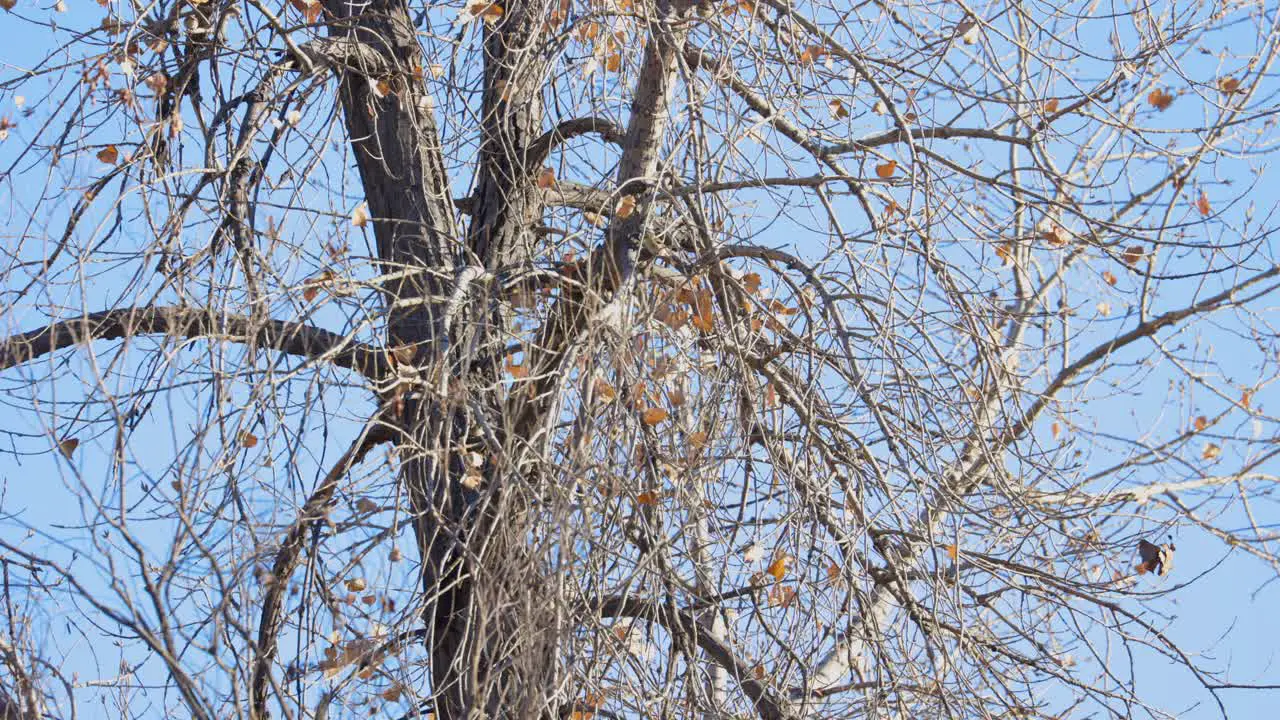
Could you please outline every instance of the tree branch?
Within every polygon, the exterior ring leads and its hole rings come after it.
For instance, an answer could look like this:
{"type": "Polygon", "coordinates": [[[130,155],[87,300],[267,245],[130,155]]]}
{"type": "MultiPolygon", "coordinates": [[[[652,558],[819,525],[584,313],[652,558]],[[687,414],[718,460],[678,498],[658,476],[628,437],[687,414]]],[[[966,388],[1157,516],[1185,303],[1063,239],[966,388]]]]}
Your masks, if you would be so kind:
{"type": "Polygon", "coordinates": [[[54,322],[46,327],[11,336],[0,342],[0,370],[4,370],[71,346],[96,340],[110,340],[150,334],[164,334],[187,339],[206,337],[250,344],[317,361],[326,361],[373,379],[381,377],[390,371],[389,362],[383,352],[333,332],[305,324],[275,320],[255,320],[244,316],[220,315],[205,309],[182,307],[134,307],[96,312],[82,317],[54,322]]]}

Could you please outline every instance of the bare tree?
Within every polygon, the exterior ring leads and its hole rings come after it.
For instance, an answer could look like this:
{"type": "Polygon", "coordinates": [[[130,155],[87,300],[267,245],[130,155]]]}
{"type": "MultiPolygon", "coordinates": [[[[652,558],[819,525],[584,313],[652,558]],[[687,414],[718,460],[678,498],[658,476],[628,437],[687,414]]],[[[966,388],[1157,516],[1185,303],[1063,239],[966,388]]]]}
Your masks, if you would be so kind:
{"type": "Polygon", "coordinates": [[[2,0],[5,38],[0,154],[5,190],[2,377],[8,461],[0,547],[7,615],[0,636],[0,717],[75,717],[82,707],[126,717],[325,718],[380,712],[404,718],[1029,718],[1177,716],[1160,692],[1135,680],[1144,663],[1170,661],[1224,717],[1233,693],[1270,691],[1262,668],[1228,668],[1177,641],[1167,602],[1217,583],[1210,557],[1253,558],[1232,580],[1262,586],[1280,567],[1273,522],[1278,420],[1264,408],[1277,368],[1275,194],[1257,187],[1275,139],[1280,14],[1265,2],[1029,3],[646,0],[101,1],[91,9],[2,0]],[[1174,564],[1175,541],[1200,559],[1174,564]]]}

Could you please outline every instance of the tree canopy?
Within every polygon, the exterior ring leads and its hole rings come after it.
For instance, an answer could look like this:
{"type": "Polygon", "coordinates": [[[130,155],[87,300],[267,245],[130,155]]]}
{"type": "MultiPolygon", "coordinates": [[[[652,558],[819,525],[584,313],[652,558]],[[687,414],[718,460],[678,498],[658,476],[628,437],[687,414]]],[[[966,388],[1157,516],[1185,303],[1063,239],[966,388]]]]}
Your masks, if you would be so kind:
{"type": "Polygon", "coordinates": [[[1268,592],[1277,571],[1277,299],[1276,193],[1264,181],[1280,115],[1280,13],[1266,2],[1169,0],[1163,3],[768,0],[166,0],[75,5],[0,0],[0,177],[4,190],[0,370],[5,460],[0,499],[0,718],[143,717],[646,718],[975,718],[1222,717],[1280,686],[1264,657],[1232,662],[1239,634],[1201,642],[1195,632],[1231,619],[1176,611],[1229,590],[1228,615],[1268,592]]]}

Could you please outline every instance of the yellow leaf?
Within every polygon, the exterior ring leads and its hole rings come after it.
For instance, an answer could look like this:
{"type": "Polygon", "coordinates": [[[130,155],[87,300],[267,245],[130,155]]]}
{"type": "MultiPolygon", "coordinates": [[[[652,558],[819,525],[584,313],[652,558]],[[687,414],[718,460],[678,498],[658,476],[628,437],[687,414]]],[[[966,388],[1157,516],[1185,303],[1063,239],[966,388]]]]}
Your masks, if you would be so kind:
{"type": "Polygon", "coordinates": [[[97,159],[104,164],[113,165],[118,161],[119,153],[115,145],[110,145],[100,150],[96,155],[97,159]]]}
{"type": "Polygon", "coordinates": [[[623,195],[616,203],[614,213],[617,218],[624,219],[632,215],[636,209],[637,203],[636,198],[632,195],[623,195]]]}
{"type": "Polygon", "coordinates": [[[653,407],[644,411],[642,415],[642,422],[648,426],[653,426],[662,422],[668,418],[669,413],[665,410],[661,408],[653,407]]]}
{"type": "Polygon", "coordinates": [[[875,171],[878,177],[882,179],[888,179],[893,176],[897,168],[897,162],[893,160],[877,165],[875,171]]]}

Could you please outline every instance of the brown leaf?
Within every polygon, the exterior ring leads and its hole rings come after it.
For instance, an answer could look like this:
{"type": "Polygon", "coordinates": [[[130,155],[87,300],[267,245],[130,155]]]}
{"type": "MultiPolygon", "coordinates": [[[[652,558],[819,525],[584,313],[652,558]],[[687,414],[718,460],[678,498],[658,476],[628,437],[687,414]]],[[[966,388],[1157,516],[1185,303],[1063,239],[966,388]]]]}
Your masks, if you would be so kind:
{"type": "Polygon", "coordinates": [[[290,0],[290,5],[303,14],[305,21],[310,24],[314,24],[320,16],[323,10],[322,3],[318,0],[290,0]]]}
{"type": "Polygon", "coordinates": [[[1103,280],[1109,285],[1113,286],[1117,284],[1117,279],[1115,275],[1109,271],[1103,271],[1102,276],[1103,280]]]}
{"type": "Polygon", "coordinates": [[[1205,430],[1208,426],[1208,421],[1206,417],[1202,415],[1195,418],[1193,423],[1194,427],[1197,432],[1205,430]]]}
{"type": "Polygon", "coordinates": [[[57,445],[58,449],[65,457],[69,459],[72,457],[72,453],[77,449],[80,441],[75,438],[64,438],[63,440],[59,441],[57,445]]]}
{"type": "Polygon", "coordinates": [[[1123,251],[1122,258],[1123,262],[1131,266],[1136,266],[1145,256],[1145,249],[1141,246],[1130,246],[1123,251]]]}
{"type": "Polygon", "coordinates": [[[1253,390],[1247,390],[1242,391],[1240,402],[1241,406],[1246,410],[1250,409],[1253,390]]]}
{"type": "Polygon", "coordinates": [[[615,218],[624,219],[632,215],[636,209],[637,203],[635,196],[631,195],[624,195],[617,201],[614,211],[615,218]]]}
{"type": "Polygon", "coordinates": [[[1202,190],[1195,203],[1195,206],[1202,216],[1207,216],[1211,214],[1211,205],[1206,193],[1202,190]]]}
{"type": "Polygon", "coordinates": [[[662,422],[668,418],[669,413],[661,408],[653,407],[644,411],[642,415],[642,422],[648,426],[654,426],[662,422]]]}
{"type": "Polygon", "coordinates": [[[948,557],[954,562],[958,560],[958,546],[955,544],[949,544],[945,546],[945,550],[948,557]]]}
{"type": "Polygon", "coordinates": [[[1221,454],[1221,447],[1215,443],[1206,443],[1201,456],[1205,460],[1210,460],[1218,458],[1221,454]]]}
{"type": "Polygon", "coordinates": [[[1058,99],[1050,99],[1044,103],[1042,110],[1047,115],[1056,113],[1059,108],[1059,103],[1058,99]]]}
{"type": "Polygon", "coordinates": [[[1218,79],[1218,90],[1224,94],[1234,94],[1240,90],[1240,82],[1238,79],[1231,77],[1226,77],[1218,79]]]}
{"type": "Polygon", "coordinates": [[[660,494],[655,491],[646,491],[639,494],[636,498],[636,503],[642,506],[653,506],[657,505],[660,499],[660,494]]]}
{"type": "Polygon", "coordinates": [[[837,98],[828,101],[829,112],[834,119],[842,119],[850,117],[850,112],[841,100],[837,98]]]}
{"type": "Polygon", "coordinates": [[[258,443],[258,439],[254,434],[247,431],[242,431],[239,435],[239,442],[243,448],[254,448],[258,443]]]}
{"type": "Polygon", "coordinates": [[[877,165],[875,171],[877,176],[882,179],[888,179],[893,176],[897,168],[897,163],[894,159],[877,165]]]}
{"type": "Polygon", "coordinates": [[[113,165],[117,163],[119,156],[118,150],[115,145],[110,145],[100,150],[96,155],[97,159],[104,164],[113,165]]]}
{"type": "Polygon", "coordinates": [[[548,189],[553,187],[556,182],[556,178],[554,170],[551,168],[544,168],[537,177],[536,182],[536,187],[543,189],[548,189]]]}
{"type": "Polygon", "coordinates": [[[1147,99],[1148,103],[1159,111],[1164,111],[1171,105],[1174,99],[1173,95],[1163,89],[1155,89],[1148,94],[1147,99]]]}

